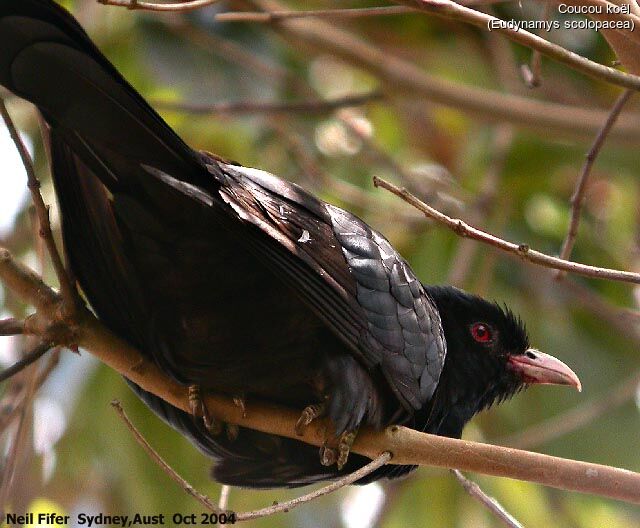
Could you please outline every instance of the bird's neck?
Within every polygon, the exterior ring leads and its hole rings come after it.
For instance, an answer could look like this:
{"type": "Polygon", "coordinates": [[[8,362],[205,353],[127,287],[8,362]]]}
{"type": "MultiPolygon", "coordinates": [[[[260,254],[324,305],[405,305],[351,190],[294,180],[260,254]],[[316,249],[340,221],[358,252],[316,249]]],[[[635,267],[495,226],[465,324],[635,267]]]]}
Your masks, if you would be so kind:
{"type": "Polygon", "coordinates": [[[471,357],[461,335],[466,331],[466,327],[460,325],[460,318],[465,309],[465,304],[471,296],[451,286],[425,286],[425,290],[432,297],[439,311],[447,345],[447,354],[436,392],[429,405],[424,410],[425,414],[426,432],[456,438],[461,436],[464,425],[478,412],[488,407],[498,398],[499,387],[491,381],[500,379],[500,373],[492,362],[483,362],[471,357]]]}

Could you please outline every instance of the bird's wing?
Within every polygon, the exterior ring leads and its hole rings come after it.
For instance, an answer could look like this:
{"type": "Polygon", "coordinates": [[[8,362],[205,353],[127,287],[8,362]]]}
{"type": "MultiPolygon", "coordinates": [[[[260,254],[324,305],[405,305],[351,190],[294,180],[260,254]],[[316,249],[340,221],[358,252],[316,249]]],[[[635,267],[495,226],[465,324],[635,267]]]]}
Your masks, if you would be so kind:
{"type": "MultiPolygon", "coordinates": [[[[266,260],[277,275],[283,276],[312,308],[343,340],[367,366],[379,366],[398,398],[407,407],[420,408],[433,394],[443,365],[446,347],[438,311],[407,263],[393,248],[385,238],[352,214],[319,200],[296,185],[259,170],[222,164],[210,158],[207,165],[212,175],[220,184],[219,195],[229,207],[229,211],[245,228],[240,236],[250,245],[258,258],[266,260]]],[[[149,169],[156,176],[211,207],[215,207],[215,198],[187,183],[177,181],[169,175],[149,169]]]]}

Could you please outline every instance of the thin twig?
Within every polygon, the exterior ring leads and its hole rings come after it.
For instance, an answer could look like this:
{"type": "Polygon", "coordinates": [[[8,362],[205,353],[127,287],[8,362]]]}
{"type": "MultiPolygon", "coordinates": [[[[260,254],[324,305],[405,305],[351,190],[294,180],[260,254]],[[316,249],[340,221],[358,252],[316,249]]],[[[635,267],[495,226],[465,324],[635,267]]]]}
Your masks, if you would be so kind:
{"type": "MultiPolygon", "coordinates": [[[[632,309],[616,306],[602,296],[578,281],[566,279],[557,283],[564,294],[568,296],[576,308],[589,311],[601,322],[608,324],[611,329],[619,334],[640,344],[640,312],[632,309]]],[[[530,294],[538,294],[542,291],[539,287],[539,283],[534,282],[530,290],[530,294]]]]}
{"type": "Polygon", "coordinates": [[[8,319],[0,320],[0,336],[9,336],[22,335],[24,332],[24,322],[13,318],[8,319]]]}
{"type": "Polygon", "coordinates": [[[358,480],[373,472],[390,461],[392,457],[391,453],[387,452],[383,452],[368,464],[350,474],[347,475],[326,486],[307,494],[282,503],[275,504],[269,507],[245,513],[238,513],[235,518],[239,521],[243,521],[250,520],[275,514],[281,512],[287,512],[296,507],[322,496],[329,494],[358,480]]]}
{"type": "Polygon", "coordinates": [[[302,112],[309,114],[325,114],[337,109],[360,106],[372,101],[382,99],[382,93],[377,91],[368,94],[348,96],[329,100],[319,100],[277,103],[269,102],[233,102],[209,104],[197,104],[185,102],[159,101],[154,102],[154,106],[166,110],[170,110],[200,114],[252,114],[257,113],[264,114],[302,112]]]}
{"type": "MultiPolygon", "coordinates": [[[[581,173],[576,183],[575,189],[571,199],[571,216],[568,231],[566,237],[563,242],[559,257],[563,259],[568,259],[571,254],[578,232],[581,212],[588,180],[594,163],[605,141],[607,136],[617,119],[624,106],[634,93],[634,90],[629,89],[623,92],[618,98],[613,106],[607,119],[603,124],[585,158],[581,173]]],[[[559,273],[556,277],[560,278],[563,274],[559,273]]]]}
{"type": "Polygon", "coordinates": [[[225,513],[218,509],[216,505],[206,496],[202,494],[184,479],[172,468],[161,457],[150,445],[129,419],[124,410],[121,404],[118,400],[112,400],[111,405],[133,435],[135,439],[147,453],[154,462],[173,480],[188,494],[193,497],[205,507],[206,509],[215,513],[225,513]]]}
{"type": "MultiPolygon", "coordinates": [[[[532,88],[536,88],[540,86],[541,82],[541,75],[542,55],[539,50],[533,50],[530,65],[524,64],[520,67],[527,87],[532,88]]],[[[551,14],[552,2],[548,0],[545,3],[542,15],[541,20],[548,21],[551,14]]]]}
{"type": "Polygon", "coordinates": [[[228,485],[222,485],[221,487],[220,494],[218,502],[218,507],[219,511],[227,511],[230,492],[232,487],[228,485]]]}
{"type": "MultiPolygon", "coordinates": [[[[6,407],[3,405],[0,411],[0,431],[4,431],[17,415],[19,410],[25,405],[27,394],[25,396],[14,404],[10,404],[6,407]]],[[[38,375],[35,384],[35,390],[37,391],[42,385],[59,362],[59,358],[61,350],[59,346],[53,349],[46,365],[38,375]]]]}
{"type": "Polygon", "coordinates": [[[166,4],[149,2],[138,0],[97,0],[100,4],[124,7],[131,10],[163,11],[168,12],[186,12],[198,9],[218,3],[221,0],[194,0],[177,3],[166,4]]]}
{"type": "Polygon", "coordinates": [[[8,454],[5,458],[3,463],[0,491],[0,509],[4,510],[6,504],[13,484],[15,483],[15,476],[19,474],[20,464],[20,455],[33,444],[29,434],[30,427],[32,423],[32,406],[33,397],[37,390],[37,377],[34,369],[26,378],[26,390],[25,395],[20,404],[20,418],[16,432],[8,454]]]}
{"type": "Polygon", "coordinates": [[[36,361],[52,348],[52,344],[48,342],[41,342],[34,349],[24,355],[25,356],[10,367],[1,372],[0,373],[0,383],[4,382],[36,361]]]}
{"type": "Polygon", "coordinates": [[[426,204],[405,189],[396,186],[378,177],[374,177],[374,185],[388,190],[422,212],[427,216],[443,224],[448,227],[461,237],[469,237],[497,248],[535,264],[550,268],[557,269],[594,278],[605,279],[640,284],[640,274],[636,273],[611,269],[592,266],[565,260],[542,253],[532,249],[528,245],[509,242],[491,234],[471,226],[459,219],[452,218],[426,204]]]}
{"type": "Polygon", "coordinates": [[[523,525],[518,521],[494,498],[489,496],[482,490],[478,484],[468,479],[457,469],[452,469],[451,471],[463,488],[471,497],[475,499],[488,509],[501,523],[509,528],[523,528],[523,525]]]}
{"type": "MultiPolygon", "coordinates": [[[[494,206],[500,179],[507,157],[515,136],[513,126],[503,123],[495,128],[489,163],[479,189],[478,195],[469,212],[471,223],[478,223],[484,220],[489,212],[494,206]]],[[[473,258],[478,246],[472,240],[462,239],[459,244],[446,281],[450,284],[462,287],[472,267],[473,258]]],[[[489,274],[477,275],[488,282],[489,274]]]]}
{"type": "Polygon", "coordinates": [[[27,174],[28,186],[38,217],[40,229],[40,235],[45,242],[60,286],[62,297],[65,302],[64,309],[70,313],[74,311],[76,303],[76,293],[65,270],[63,262],[57,248],[52,234],[48,208],[44,202],[40,190],[40,183],[36,176],[32,161],[27,149],[18,132],[7,110],[4,100],[0,98],[0,113],[6,125],[12,139],[18,151],[27,174]]]}
{"type": "MultiPolygon", "coordinates": [[[[538,51],[551,58],[594,78],[627,88],[640,89],[640,76],[633,75],[622,72],[614,68],[597,63],[521,28],[515,30],[504,20],[458,4],[450,0],[401,0],[397,3],[409,4],[425,12],[444,18],[460,21],[474,25],[483,29],[488,29],[500,34],[513,41],[538,51]]],[[[615,17],[628,18],[637,24],[635,15],[619,15],[615,17]]]]}
{"type": "Polygon", "coordinates": [[[403,6],[385,6],[381,7],[358,8],[338,9],[323,9],[307,11],[296,11],[286,10],[266,12],[233,12],[219,13],[215,15],[215,20],[219,22],[250,22],[267,23],[285,19],[314,17],[321,18],[329,18],[333,20],[338,19],[396,15],[411,13],[415,13],[417,9],[403,6]]]}
{"type": "Polygon", "coordinates": [[[640,386],[640,373],[636,372],[634,375],[616,386],[568,411],[525,429],[511,436],[495,440],[497,444],[526,449],[538,446],[572,432],[587,425],[617,407],[633,399],[640,386]]]}

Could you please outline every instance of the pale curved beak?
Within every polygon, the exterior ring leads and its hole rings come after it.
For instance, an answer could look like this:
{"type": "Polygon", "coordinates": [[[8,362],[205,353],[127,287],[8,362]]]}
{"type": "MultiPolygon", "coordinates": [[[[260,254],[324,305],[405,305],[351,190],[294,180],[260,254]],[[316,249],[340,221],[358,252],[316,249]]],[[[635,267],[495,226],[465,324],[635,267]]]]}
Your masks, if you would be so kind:
{"type": "Polygon", "coordinates": [[[543,353],[536,349],[531,348],[526,350],[524,354],[509,356],[508,363],[512,370],[521,374],[524,382],[528,384],[544,384],[567,385],[575,387],[580,393],[582,389],[581,383],[577,375],[565,363],[550,355],[543,353]]]}

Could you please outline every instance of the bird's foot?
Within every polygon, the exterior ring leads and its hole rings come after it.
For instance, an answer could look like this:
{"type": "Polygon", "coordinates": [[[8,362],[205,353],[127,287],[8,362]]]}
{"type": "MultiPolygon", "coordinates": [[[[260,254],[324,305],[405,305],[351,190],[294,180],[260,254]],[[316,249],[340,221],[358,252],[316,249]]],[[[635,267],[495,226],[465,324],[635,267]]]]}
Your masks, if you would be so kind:
{"type": "Polygon", "coordinates": [[[237,438],[239,434],[239,427],[237,424],[229,423],[225,423],[225,428],[227,437],[229,441],[234,442],[237,438]]]}
{"type": "Polygon", "coordinates": [[[247,414],[246,413],[246,403],[244,395],[237,395],[233,396],[233,403],[238,407],[239,407],[242,413],[242,418],[246,418],[247,414]]]}
{"type": "Polygon", "coordinates": [[[326,441],[325,444],[321,447],[319,452],[320,458],[320,463],[324,466],[331,466],[337,462],[338,458],[338,450],[334,448],[327,446],[326,441]]]}
{"type": "Polygon", "coordinates": [[[346,431],[341,434],[338,440],[338,457],[336,463],[337,467],[340,472],[347,462],[349,454],[358,433],[358,429],[350,431],[346,431]]]}
{"type": "Polygon", "coordinates": [[[308,405],[302,412],[300,417],[297,422],[295,426],[295,431],[298,436],[303,436],[305,428],[310,424],[316,419],[323,416],[326,412],[326,406],[324,403],[308,405]]]}
{"type": "MultiPolygon", "coordinates": [[[[347,463],[350,451],[357,435],[358,429],[343,432],[337,439],[337,447],[330,447],[327,440],[320,449],[320,461],[323,466],[331,466],[335,463],[339,472],[347,463]]],[[[335,438],[332,443],[336,441],[335,438]]]]}
{"type": "Polygon", "coordinates": [[[211,416],[202,398],[200,386],[196,385],[192,385],[188,387],[189,403],[192,416],[196,421],[201,417],[204,425],[208,432],[214,435],[219,435],[222,431],[222,423],[211,416]]]}
{"type": "MultiPolygon", "coordinates": [[[[239,425],[231,423],[226,423],[225,426],[227,438],[232,442],[236,440],[239,434],[239,425]]],[[[242,418],[246,418],[246,403],[244,395],[235,395],[232,399],[234,404],[240,409],[242,414],[242,418]]]]}

